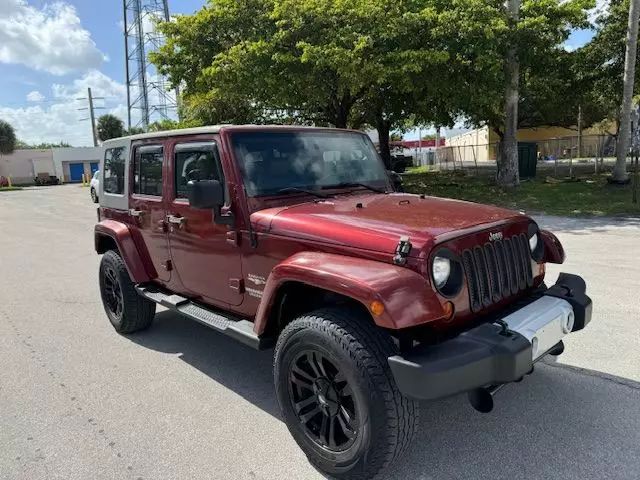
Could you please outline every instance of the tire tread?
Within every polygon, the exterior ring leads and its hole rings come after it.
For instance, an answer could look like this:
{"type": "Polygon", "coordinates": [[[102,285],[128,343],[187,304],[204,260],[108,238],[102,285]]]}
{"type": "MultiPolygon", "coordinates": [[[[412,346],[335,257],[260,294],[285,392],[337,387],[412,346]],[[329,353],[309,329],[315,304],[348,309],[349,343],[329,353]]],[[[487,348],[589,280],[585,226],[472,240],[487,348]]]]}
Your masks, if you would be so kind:
{"type": "Polygon", "coordinates": [[[356,470],[349,472],[349,479],[365,479],[373,478],[400,457],[409,446],[417,428],[419,412],[418,403],[402,395],[396,385],[387,361],[388,357],[394,355],[397,350],[390,336],[383,330],[373,325],[370,319],[357,312],[344,309],[324,308],[302,316],[287,325],[278,339],[274,359],[278,359],[278,352],[292,333],[307,328],[314,328],[322,330],[341,346],[342,350],[348,353],[354,362],[367,372],[365,376],[372,391],[379,392],[384,403],[388,420],[386,440],[378,451],[373,452],[356,470]]]}

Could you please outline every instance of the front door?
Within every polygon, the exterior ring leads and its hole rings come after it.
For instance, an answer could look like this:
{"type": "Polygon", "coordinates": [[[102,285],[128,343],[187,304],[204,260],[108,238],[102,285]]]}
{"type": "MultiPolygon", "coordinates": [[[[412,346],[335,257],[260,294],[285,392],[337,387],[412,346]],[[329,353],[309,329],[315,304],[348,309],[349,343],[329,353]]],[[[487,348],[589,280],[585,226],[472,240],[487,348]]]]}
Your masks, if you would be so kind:
{"type": "Polygon", "coordinates": [[[216,142],[189,142],[185,141],[175,145],[173,151],[172,166],[173,200],[168,204],[167,220],[172,261],[182,284],[189,294],[197,296],[209,303],[235,305],[242,303],[241,278],[242,278],[240,249],[230,239],[230,226],[214,224],[212,210],[191,209],[187,199],[187,184],[189,180],[218,180],[224,185],[225,181],[216,142]]]}
{"type": "Polygon", "coordinates": [[[147,260],[152,262],[157,274],[157,281],[168,282],[171,277],[171,268],[165,220],[166,211],[163,196],[163,145],[139,145],[133,147],[131,166],[131,190],[129,205],[130,225],[140,252],[150,255],[147,260]]]}

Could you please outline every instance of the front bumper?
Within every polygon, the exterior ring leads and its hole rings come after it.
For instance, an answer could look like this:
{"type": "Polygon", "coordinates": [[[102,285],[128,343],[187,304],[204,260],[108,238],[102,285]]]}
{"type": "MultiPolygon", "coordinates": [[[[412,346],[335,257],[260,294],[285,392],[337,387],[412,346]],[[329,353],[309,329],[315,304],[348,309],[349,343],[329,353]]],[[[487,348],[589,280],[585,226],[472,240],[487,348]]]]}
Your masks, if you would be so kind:
{"type": "Polygon", "coordinates": [[[390,357],[388,361],[398,387],[404,395],[418,399],[437,399],[487,386],[498,385],[519,380],[533,370],[533,364],[562,340],[565,335],[582,329],[591,321],[592,301],[586,294],[586,285],[583,279],[577,276],[563,273],[559,276],[557,284],[545,291],[541,298],[495,323],[486,323],[463,333],[452,339],[436,345],[421,347],[406,354],[390,357]]]}

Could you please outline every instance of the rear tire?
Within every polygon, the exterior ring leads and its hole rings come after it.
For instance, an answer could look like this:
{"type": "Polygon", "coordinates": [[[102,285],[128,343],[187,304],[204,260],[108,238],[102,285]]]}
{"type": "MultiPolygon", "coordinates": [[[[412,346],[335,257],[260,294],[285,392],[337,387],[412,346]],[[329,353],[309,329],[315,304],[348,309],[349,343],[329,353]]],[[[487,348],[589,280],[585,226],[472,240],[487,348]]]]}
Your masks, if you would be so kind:
{"type": "Polygon", "coordinates": [[[127,334],[148,328],[152,322],[155,314],[156,304],[142,297],[136,292],[134,284],[130,278],[124,262],[117,252],[110,250],[105,253],[102,258],[99,271],[99,280],[101,296],[105,311],[112,325],[120,333],[127,334]]]}
{"type": "Polygon", "coordinates": [[[334,478],[367,479],[374,477],[402,455],[411,441],[416,429],[418,417],[418,403],[405,397],[399,392],[388,365],[387,358],[397,353],[395,345],[388,334],[371,323],[370,319],[358,312],[335,309],[322,309],[302,316],[287,325],[278,339],[274,357],[274,378],[278,400],[284,420],[293,437],[315,467],[334,478]]]}

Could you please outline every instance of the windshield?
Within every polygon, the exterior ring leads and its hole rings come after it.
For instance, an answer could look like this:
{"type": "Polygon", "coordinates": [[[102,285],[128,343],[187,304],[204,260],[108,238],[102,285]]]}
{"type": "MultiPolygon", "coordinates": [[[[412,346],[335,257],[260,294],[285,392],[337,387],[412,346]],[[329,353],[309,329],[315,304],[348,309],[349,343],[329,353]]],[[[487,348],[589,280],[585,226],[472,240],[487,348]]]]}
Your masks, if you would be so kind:
{"type": "Polygon", "coordinates": [[[303,190],[314,190],[327,189],[334,186],[338,188],[360,184],[384,190],[388,187],[388,178],[383,164],[369,139],[366,135],[351,132],[319,131],[307,132],[240,132],[232,135],[232,143],[236,158],[242,171],[247,192],[250,197],[264,196],[282,193],[299,193],[303,190]]]}

